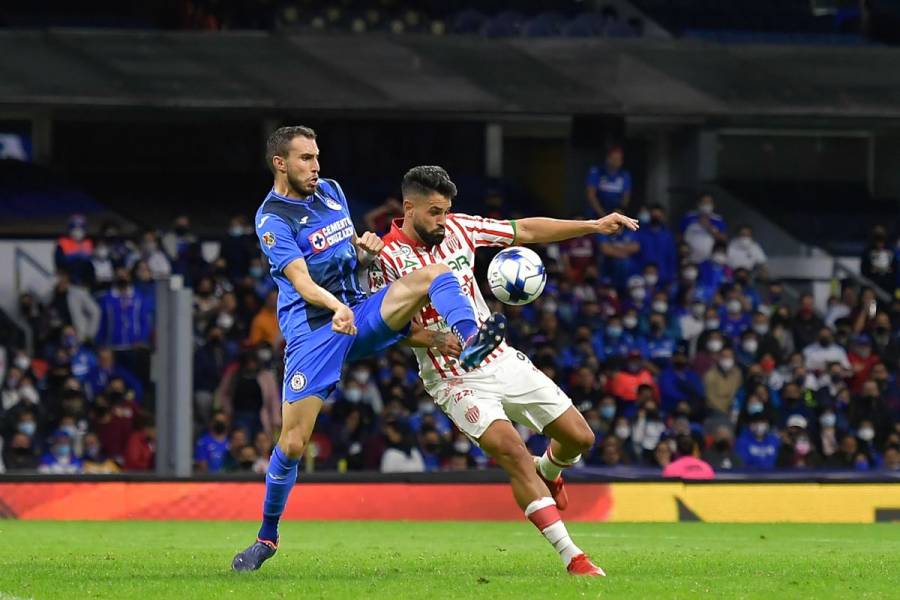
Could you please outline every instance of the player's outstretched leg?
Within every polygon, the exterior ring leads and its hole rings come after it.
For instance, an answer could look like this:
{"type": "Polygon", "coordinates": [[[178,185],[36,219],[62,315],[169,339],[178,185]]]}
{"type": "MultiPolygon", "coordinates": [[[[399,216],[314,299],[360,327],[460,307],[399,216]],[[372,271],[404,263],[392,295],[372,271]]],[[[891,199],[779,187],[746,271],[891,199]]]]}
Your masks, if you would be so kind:
{"type": "Polygon", "coordinates": [[[322,405],[322,400],[317,396],[310,396],[292,403],[284,402],[282,406],[283,418],[282,432],[277,445],[273,451],[266,476],[266,490],[263,508],[262,524],[255,542],[234,557],[231,568],[236,571],[250,571],[259,569],[263,562],[275,554],[278,542],[278,525],[289,495],[296,481],[298,464],[312,433],[316,418],[322,405]]]}
{"type": "Polygon", "coordinates": [[[568,497],[565,489],[562,471],[578,462],[582,454],[590,452],[596,437],[579,411],[573,406],[544,428],[543,433],[552,439],[542,457],[533,457],[536,470],[549,489],[560,511],[568,507],[568,497]]]}
{"type": "Polygon", "coordinates": [[[416,314],[430,301],[438,313],[449,325],[460,340],[463,347],[460,357],[460,363],[466,370],[477,366],[505,339],[506,321],[502,314],[494,314],[479,327],[472,303],[463,291],[458,280],[446,264],[434,264],[410,273],[391,283],[381,308],[381,315],[386,324],[396,331],[402,330],[416,314]]]}
{"type": "Polygon", "coordinates": [[[583,551],[577,547],[570,537],[561,517],[558,509],[546,486],[536,472],[532,458],[517,432],[509,421],[495,420],[478,440],[480,446],[497,461],[510,477],[514,497],[526,516],[538,529],[559,554],[569,573],[573,575],[604,576],[603,570],[593,564],[583,551]]]}

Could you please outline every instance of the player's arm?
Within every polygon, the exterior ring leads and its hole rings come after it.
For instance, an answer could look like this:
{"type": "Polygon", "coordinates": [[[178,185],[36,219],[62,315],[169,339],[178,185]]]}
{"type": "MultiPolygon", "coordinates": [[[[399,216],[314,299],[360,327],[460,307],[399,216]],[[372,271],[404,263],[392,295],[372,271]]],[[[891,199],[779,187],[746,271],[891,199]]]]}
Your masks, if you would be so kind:
{"type": "Polygon", "coordinates": [[[437,350],[440,354],[457,358],[459,357],[461,350],[461,344],[456,336],[446,332],[435,331],[427,329],[419,323],[414,320],[411,324],[411,334],[402,342],[406,345],[412,347],[433,348],[437,350]]]}
{"type": "Polygon", "coordinates": [[[623,227],[633,231],[638,229],[639,225],[637,220],[618,213],[611,213],[604,217],[594,220],[564,220],[541,217],[527,218],[516,220],[516,235],[515,242],[522,244],[547,243],[565,240],[586,235],[596,234],[613,235],[619,232],[623,227]]]}
{"type": "Polygon", "coordinates": [[[309,273],[306,262],[303,258],[296,258],[283,268],[283,272],[294,288],[303,298],[306,302],[312,305],[326,308],[334,312],[332,329],[336,332],[354,336],[357,332],[354,322],[354,315],[351,309],[341,302],[331,293],[314,282],[309,273]]]}

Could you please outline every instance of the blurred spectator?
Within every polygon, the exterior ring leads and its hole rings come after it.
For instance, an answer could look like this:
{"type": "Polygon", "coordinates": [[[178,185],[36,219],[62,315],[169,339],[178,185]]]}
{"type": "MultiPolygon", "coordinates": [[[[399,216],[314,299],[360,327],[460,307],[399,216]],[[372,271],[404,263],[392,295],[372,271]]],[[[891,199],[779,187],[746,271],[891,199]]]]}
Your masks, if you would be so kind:
{"type": "Polygon", "coordinates": [[[236,296],[233,292],[226,292],[222,296],[218,305],[218,311],[214,316],[215,323],[221,328],[226,339],[239,343],[248,337],[249,329],[248,324],[241,319],[238,313],[238,308],[236,296]]]}
{"type": "Polygon", "coordinates": [[[662,477],[670,477],[688,480],[707,480],[714,479],[715,475],[711,466],[705,461],[699,458],[700,454],[698,446],[694,439],[688,435],[681,435],[676,439],[678,458],[663,469],[662,477]]]}
{"type": "Polygon", "coordinates": [[[37,471],[42,474],[78,474],[82,472],[82,464],[80,459],[74,454],[70,436],[66,433],[62,431],[58,431],[51,437],[51,445],[48,452],[42,458],[37,471]]]}
{"type": "Polygon", "coordinates": [[[195,419],[198,423],[205,424],[210,420],[213,404],[214,392],[218,387],[227,365],[230,361],[232,356],[225,343],[222,330],[217,325],[213,325],[208,330],[205,343],[196,350],[194,357],[194,385],[195,419]]]}
{"type": "Polygon", "coordinates": [[[646,367],[639,351],[631,350],[628,355],[624,370],[617,371],[611,381],[609,391],[624,404],[626,413],[632,415],[636,413],[638,407],[635,405],[640,387],[645,385],[650,387],[654,398],[658,398],[659,394],[657,386],[650,371],[646,367]]]}
{"type": "Polygon", "coordinates": [[[254,468],[259,458],[254,446],[250,445],[245,445],[240,450],[237,458],[238,466],[238,470],[244,472],[254,472],[254,468]]]}
{"type": "Polygon", "coordinates": [[[230,218],[227,234],[221,245],[220,257],[225,260],[221,275],[236,279],[248,272],[250,261],[253,257],[258,256],[260,251],[254,229],[248,224],[244,215],[236,215],[230,218]]]}
{"type": "Polygon", "coordinates": [[[29,471],[37,469],[39,462],[37,451],[33,442],[33,435],[29,435],[21,432],[14,432],[11,437],[7,437],[2,452],[3,459],[7,472],[11,473],[23,471],[29,471]]]}
{"type": "Polygon", "coordinates": [[[250,328],[249,342],[255,346],[261,342],[267,342],[271,347],[275,348],[280,345],[282,338],[278,324],[277,313],[278,294],[277,290],[271,290],[266,297],[265,304],[254,317],[251,323],[250,328]]]}
{"type": "MultiPolygon", "coordinates": [[[[598,255],[597,250],[597,239],[593,236],[582,236],[559,242],[558,244],[562,265],[568,277],[574,282],[582,282],[589,267],[596,267],[598,255]]],[[[580,215],[574,219],[584,219],[580,215]]]]}
{"type": "Polygon", "coordinates": [[[397,420],[392,420],[384,423],[384,431],[387,441],[387,446],[381,458],[380,470],[385,473],[404,472],[421,472],[425,470],[425,464],[421,453],[415,445],[415,440],[412,432],[406,424],[397,420]]]}
{"type": "Polygon", "coordinates": [[[807,346],[803,349],[803,353],[805,365],[808,370],[819,372],[825,371],[826,365],[830,363],[837,363],[849,373],[852,369],[845,349],[835,343],[834,342],[833,334],[829,328],[823,326],[820,328],[816,342],[807,346]]]}
{"type": "Polygon", "coordinates": [[[875,365],[880,363],[882,359],[872,352],[872,347],[871,340],[868,335],[863,334],[853,338],[848,357],[849,364],[851,365],[852,376],[848,383],[852,393],[859,393],[864,382],[869,379],[875,365]]]}
{"type": "Polygon", "coordinates": [[[259,474],[265,474],[267,471],[271,454],[273,450],[273,445],[272,438],[264,432],[259,432],[254,439],[254,447],[257,454],[257,458],[252,468],[252,471],[259,474]]]}
{"type": "Polygon", "coordinates": [[[128,369],[116,364],[115,355],[110,348],[103,347],[98,350],[96,362],[85,377],[85,388],[88,398],[93,398],[108,386],[112,380],[118,378],[123,380],[127,388],[133,392],[135,401],[141,403],[143,396],[143,386],[139,379],[128,369]]]}
{"type": "Polygon", "coordinates": [[[367,231],[372,231],[380,236],[389,232],[391,228],[392,220],[403,217],[403,209],[402,204],[396,197],[388,197],[383,203],[365,214],[363,220],[367,231]]]}
{"type": "Polygon", "coordinates": [[[881,225],[876,225],[872,229],[870,245],[863,251],[860,268],[862,275],[870,279],[883,290],[892,295],[897,287],[897,269],[894,249],[889,247],[885,228],[881,225]]]}
{"type": "Polygon", "coordinates": [[[641,386],[641,391],[638,402],[640,406],[632,428],[631,440],[634,454],[640,458],[641,462],[651,463],[653,459],[653,454],[666,428],[659,411],[657,403],[653,396],[653,389],[649,386],[641,386]]]}
{"type": "Polygon", "coordinates": [[[803,294],[800,299],[800,304],[794,316],[791,328],[792,330],[794,344],[798,348],[805,348],[814,342],[823,329],[824,323],[814,312],[814,300],[812,294],[803,294]]]}
{"type": "Polygon", "coordinates": [[[100,297],[100,303],[102,316],[97,338],[98,344],[110,347],[116,354],[116,361],[131,369],[143,380],[148,379],[149,369],[149,344],[152,331],[153,317],[151,310],[151,302],[136,292],[131,283],[131,278],[127,269],[121,268],[116,270],[116,281],[114,287],[100,297]]]}
{"type": "Polygon", "coordinates": [[[870,329],[873,342],[873,348],[876,353],[886,365],[890,365],[891,370],[896,371],[900,368],[900,334],[896,333],[892,333],[892,326],[889,316],[884,312],[880,312],[875,318],[870,329]]]}
{"type": "Polygon", "coordinates": [[[83,442],[83,472],[87,474],[111,474],[118,473],[120,469],[116,463],[104,454],[99,439],[95,433],[89,433],[85,435],[83,442]]]}
{"type": "MultiPolygon", "coordinates": [[[[686,214],[682,220],[680,229],[683,237],[690,249],[690,260],[695,264],[700,264],[709,259],[712,255],[714,247],[717,243],[723,244],[727,241],[725,220],[714,212],[714,200],[710,194],[704,194],[698,201],[697,209],[686,214]]],[[[723,258],[725,254],[723,245],[722,249],[723,258]]],[[[725,259],[720,264],[725,264],[725,259]]]]}
{"type": "Polygon", "coordinates": [[[807,429],[807,420],[799,415],[793,415],[788,419],[786,431],[782,434],[782,442],[777,459],[776,465],[780,468],[806,469],[819,467],[823,461],[811,441],[807,429]]]}
{"type": "Polygon", "coordinates": [[[227,433],[228,427],[227,417],[223,414],[216,414],[210,423],[208,432],[199,438],[196,443],[194,456],[195,470],[202,472],[217,473],[224,471],[226,456],[229,450],[229,445],[227,433]]]}
{"type": "Polygon", "coordinates": [[[881,469],[887,471],[900,471],[900,447],[895,445],[887,447],[884,453],[882,461],[881,469]]]}
{"type": "Polygon", "coordinates": [[[673,452],[670,445],[669,440],[663,440],[658,443],[654,451],[654,465],[664,470],[669,466],[673,459],[673,452]]]}
{"type": "Polygon", "coordinates": [[[829,466],[840,469],[849,469],[868,470],[869,466],[869,457],[859,448],[859,444],[856,437],[848,433],[841,438],[840,445],[838,451],[833,454],[828,463],[829,466]]]}
{"type": "Polygon", "coordinates": [[[114,278],[114,273],[115,265],[112,258],[110,249],[106,242],[101,238],[94,247],[91,259],[91,277],[90,286],[92,290],[106,289],[111,285],[114,278]]]}
{"type": "Polygon", "coordinates": [[[230,421],[233,427],[244,429],[249,438],[253,438],[260,431],[264,431],[271,436],[281,425],[281,397],[279,387],[273,372],[269,369],[263,369],[256,348],[245,352],[238,361],[226,368],[215,395],[215,405],[219,407],[230,421]]]}
{"type": "Polygon", "coordinates": [[[727,258],[724,244],[720,242],[716,242],[713,246],[712,252],[709,257],[701,261],[698,265],[698,270],[697,287],[701,296],[708,301],[712,300],[723,284],[729,282],[733,276],[731,270],[727,265],[727,258]]]}
{"type": "Polygon", "coordinates": [[[727,249],[727,264],[732,270],[745,269],[752,272],[758,267],[764,265],[767,260],[766,254],[753,237],[752,227],[744,225],[738,229],[737,234],[728,244],[727,249]]]}
{"type": "Polygon", "coordinates": [[[137,428],[132,432],[129,438],[126,450],[124,468],[128,471],[148,471],[153,469],[155,464],[156,432],[154,425],[148,421],[137,428]]]}
{"type": "Polygon", "coordinates": [[[704,407],[705,389],[703,383],[698,375],[688,367],[688,356],[684,350],[679,350],[673,356],[670,364],[663,369],[659,376],[659,383],[662,409],[665,414],[671,413],[679,403],[686,402],[691,408],[691,414],[696,415],[701,414],[704,407]]]}
{"type": "Polygon", "coordinates": [[[637,256],[640,251],[640,244],[636,233],[625,229],[613,235],[599,235],[601,254],[603,258],[605,274],[611,278],[616,288],[624,289],[629,277],[636,274],[639,270],[637,256]]]}
{"type": "Polygon", "coordinates": [[[599,446],[600,451],[599,458],[599,466],[612,467],[626,464],[625,458],[622,452],[622,440],[617,436],[609,436],[603,440],[599,446]]]}
{"type": "Polygon", "coordinates": [[[724,348],[719,352],[715,367],[706,372],[703,379],[707,409],[723,415],[729,414],[737,392],[744,381],[740,369],[736,368],[733,350],[729,348],[724,348]]]}
{"type": "Polygon", "coordinates": [[[770,432],[770,424],[762,413],[752,417],[749,426],[738,438],[735,449],[747,469],[768,471],[774,469],[780,444],[778,436],[770,432]]]}
{"type": "Polygon", "coordinates": [[[703,460],[711,466],[715,471],[732,470],[743,468],[743,462],[741,458],[734,449],[734,437],[731,428],[726,425],[720,425],[715,429],[712,444],[702,455],[703,460]]]}
{"type": "Polygon", "coordinates": [[[198,280],[194,293],[193,303],[194,323],[195,328],[199,331],[206,331],[208,326],[215,323],[214,319],[218,311],[219,305],[219,298],[215,294],[215,285],[212,278],[208,277],[203,277],[198,280]]]}
{"type": "Polygon", "coordinates": [[[642,222],[637,236],[640,247],[639,262],[642,268],[651,263],[658,268],[659,284],[664,287],[674,282],[677,274],[677,257],[675,241],[672,232],[668,226],[664,208],[658,204],[653,204],[648,207],[649,223],[642,222]]]}
{"type": "Polygon", "coordinates": [[[190,218],[186,215],[179,215],[174,221],[171,229],[162,236],[160,243],[162,249],[170,260],[173,273],[181,275],[185,278],[186,285],[192,285],[206,265],[196,235],[191,231],[190,218]]]}
{"type": "Polygon", "coordinates": [[[624,162],[624,150],[619,146],[613,146],[607,152],[605,166],[593,166],[589,169],[586,181],[586,194],[589,212],[596,218],[618,209],[623,211],[627,210],[631,195],[631,174],[623,168],[624,162]]]}
{"type": "Polygon", "coordinates": [[[76,214],[69,218],[66,233],[57,239],[54,261],[57,272],[63,271],[69,274],[72,282],[77,285],[90,284],[93,270],[91,262],[93,251],[93,242],[87,237],[86,220],[84,216],[76,214]]]}
{"type": "Polygon", "coordinates": [[[171,273],[171,266],[168,258],[164,252],[160,249],[156,233],[148,230],[141,235],[140,246],[126,259],[126,267],[132,269],[138,262],[142,261],[146,263],[150,271],[151,276],[153,280],[167,278],[171,273]]]}
{"type": "Polygon", "coordinates": [[[834,329],[838,320],[843,319],[850,316],[857,304],[856,293],[855,289],[852,285],[844,284],[842,288],[840,299],[833,296],[829,298],[828,309],[825,316],[824,321],[827,326],[834,329]]]}
{"type": "MultiPolygon", "coordinates": [[[[224,463],[224,470],[228,472],[233,472],[241,469],[241,455],[243,450],[248,444],[248,437],[243,428],[233,428],[230,433],[228,439],[228,450],[225,456],[224,463]]],[[[312,455],[318,459],[316,450],[318,445],[317,435],[314,435],[309,445],[312,455]]]]}
{"type": "Polygon", "coordinates": [[[100,326],[101,318],[100,308],[86,289],[71,283],[69,274],[61,270],[57,275],[57,282],[46,301],[44,318],[52,334],[69,325],[74,327],[78,340],[93,340],[97,333],[100,326]]]}
{"type": "Polygon", "coordinates": [[[129,439],[134,429],[137,416],[137,406],[117,388],[113,387],[102,395],[96,397],[92,409],[92,419],[91,430],[97,434],[104,454],[111,458],[119,464],[124,465],[126,452],[129,439]]]}

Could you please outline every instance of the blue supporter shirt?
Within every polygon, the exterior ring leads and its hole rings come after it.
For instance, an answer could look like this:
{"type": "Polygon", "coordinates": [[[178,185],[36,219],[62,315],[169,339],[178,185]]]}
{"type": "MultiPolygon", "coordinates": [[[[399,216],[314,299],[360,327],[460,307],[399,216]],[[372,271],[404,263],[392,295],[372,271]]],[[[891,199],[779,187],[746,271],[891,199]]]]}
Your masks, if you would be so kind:
{"type": "Polygon", "coordinates": [[[780,442],[779,437],[773,433],[767,433],[763,440],[758,440],[748,429],[738,438],[735,447],[736,453],[741,457],[746,468],[753,470],[774,470],[780,442]]]}
{"type": "Polygon", "coordinates": [[[626,170],[620,169],[612,173],[605,167],[594,166],[589,169],[585,186],[597,189],[597,197],[604,209],[608,212],[622,206],[625,194],[631,191],[631,174],[626,170]]]}
{"type": "Polygon", "coordinates": [[[303,199],[285,198],[271,190],[256,213],[255,226],[262,250],[269,260],[272,276],[278,288],[278,321],[283,335],[288,342],[330,323],[333,313],[326,308],[308,305],[284,274],[283,269],[294,260],[303,258],[313,281],[350,308],[367,298],[356,273],[358,264],[356,248],[351,241],[355,232],[345,197],[339,185],[334,180],[322,179],[313,194],[303,199]]]}
{"type": "Polygon", "coordinates": [[[229,444],[227,439],[219,441],[208,432],[196,442],[194,460],[197,462],[205,461],[207,464],[208,472],[218,472],[223,470],[225,462],[225,458],[229,449],[229,444]]]}

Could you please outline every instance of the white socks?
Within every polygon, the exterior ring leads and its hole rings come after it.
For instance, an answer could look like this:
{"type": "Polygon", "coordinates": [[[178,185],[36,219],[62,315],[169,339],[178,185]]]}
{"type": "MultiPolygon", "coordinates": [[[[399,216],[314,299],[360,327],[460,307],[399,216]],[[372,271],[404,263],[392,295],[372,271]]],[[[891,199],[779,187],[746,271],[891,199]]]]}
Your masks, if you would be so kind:
{"type": "Polygon", "coordinates": [[[562,470],[576,463],[581,459],[581,455],[577,456],[569,462],[564,462],[557,459],[553,456],[549,444],[547,449],[543,455],[538,459],[538,468],[542,476],[548,481],[554,481],[560,474],[562,470]]]}
{"type": "Polygon", "coordinates": [[[534,501],[526,507],[525,515],[538,529],[559,554],[564,564],[568,566],[572,559],[583,552],[575,545],[568,533],[553,499],[548,496],[534,501]]]}

